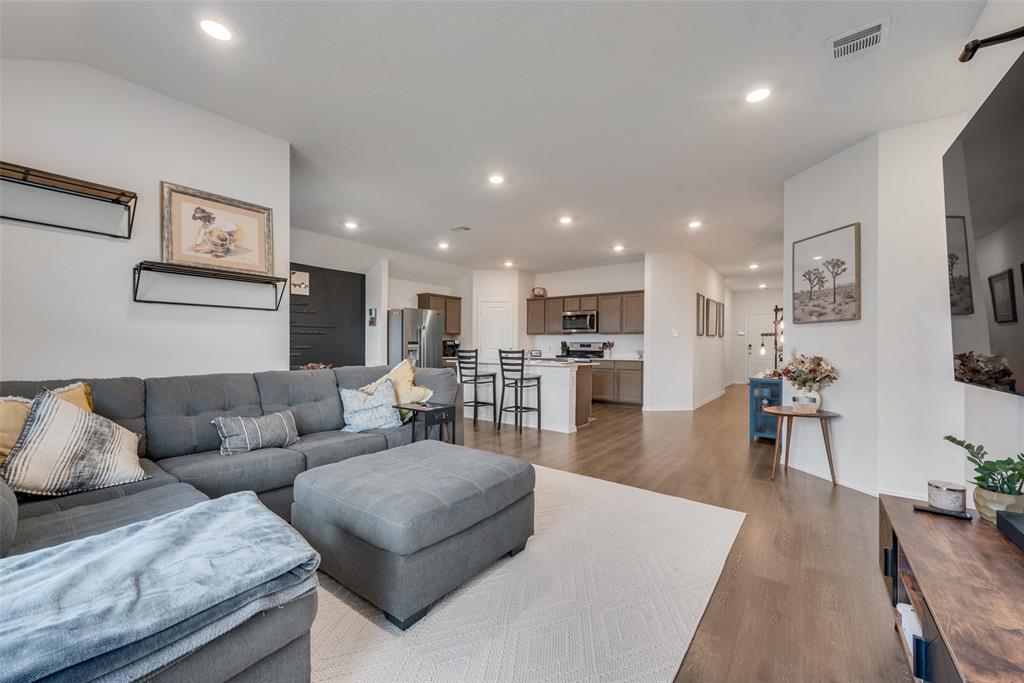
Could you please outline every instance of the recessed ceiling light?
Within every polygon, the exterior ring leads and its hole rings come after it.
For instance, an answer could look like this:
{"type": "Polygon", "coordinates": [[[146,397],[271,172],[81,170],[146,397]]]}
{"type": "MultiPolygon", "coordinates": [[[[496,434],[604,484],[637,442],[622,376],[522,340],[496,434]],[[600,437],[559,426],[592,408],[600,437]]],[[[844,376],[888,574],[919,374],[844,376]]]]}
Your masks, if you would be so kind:
{"type": "Polygon", "coordinates": [[[758,285],[759,289],[764,289],[768,286],[764,283],[761,283],[758,285]]]}
{"type": "Polygon", "coordinates": [[[559,218],[559,223],[563,225],[569,225],[573,223],[573,218],[568,215],[564,215],[559,218]]]}
{"type": "Polygon", "coordinates": [[[449,243],[443,241],[438,243],[438,248],[444,250],[449,248],[449,243]]]}
{"type": "Polygon", "coordinates": [[[746,101],[750,103],[757,103],[765,100],[771,95],[771,90],[767,88],[759,88],[749,92],[746,96],[746,101]]]}
{"type": "Polygon", "coordinates": [[[510,260],[506,260],[504,263],[504,266],[509,268],[513,267],[514,263],[514,262],[510,260]]]}
{"type": "Polygon", "coordinates": [[[749,265],[749,269],[754,270],[755,270],[760,266],[756,263],[752,263],[749,265]]]}
{"type": "Polygon", "coordinates": [[[201,20],[200,25],[201,29],[209,36],[217,40],[224,41],[228,41],[232,39],[232,34],[229,29],[219,22],[211,20],[201,20]]]}
{"type": "Polygon", "coordinates": [[[689,222],[688,226],[695,229],[701,227],[703,223],[699,220],[694,220],[689,222]]]}
{"type": "Polygon", "coordinates": [[[500,185],[504,183],[505,179],[504,175],[497,173],[493,173],[488,178],[488,182],[494,185],[500,185]]]}
{"type": "Polygon", "coordinates": [[[358,228],[358,226],[357,222],[349,220],[344,223],[344,227],[350,230],[353,230],[358,228]]]}
{"type": "Polygon", "coordinates": [[[819,255],[820,256],[815,256],[814,255],[813,260],[821,260],[823,257],[819,255]]]}
{"type": "Polygon", "coordinates": [[[624,245],[620,244],[617,244],[613,246],[613,250],[617,252],[621,252],[625,249],[624,245]]]}

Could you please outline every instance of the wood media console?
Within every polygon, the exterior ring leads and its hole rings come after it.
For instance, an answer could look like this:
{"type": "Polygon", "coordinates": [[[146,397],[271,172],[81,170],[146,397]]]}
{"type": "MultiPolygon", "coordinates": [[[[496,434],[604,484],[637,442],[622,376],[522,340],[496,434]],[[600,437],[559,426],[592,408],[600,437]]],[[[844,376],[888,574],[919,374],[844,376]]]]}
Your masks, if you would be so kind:
{"type": "Polygon", "coordinates": [[[976,517],[971,522],[913,510],[914,500],[884,495],[879,496],[880,564],[894,610],[897,631],[902,620],[894,608],[899,602],[912,605],[924,631],[909,644],[900,633],[915,678],[921,681],[987,683],[1019,683],[1024,680],[1024,553],[993,525],[976,517]]]}

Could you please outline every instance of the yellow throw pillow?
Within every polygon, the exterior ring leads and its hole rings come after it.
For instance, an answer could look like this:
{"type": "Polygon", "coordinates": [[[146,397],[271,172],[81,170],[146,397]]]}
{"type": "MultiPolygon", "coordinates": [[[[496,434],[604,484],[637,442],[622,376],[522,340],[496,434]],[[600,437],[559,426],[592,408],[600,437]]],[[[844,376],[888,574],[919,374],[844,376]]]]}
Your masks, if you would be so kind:
{"type": "MultiPolygon", "coordinates": [[[[32,401],[26,398],[12,397],[0,397],[0,466],[4,462],[23,430],[28,417],[32,401]]],[[[88,412],[93,412],[93,405],[91,387],[87,384],[79,382],[51,391],[54,395],[88,412]]]]}
{"type": "MultiPolygon", "coordinates": [[[[387,374],[370,384],[360,388],[362,392],[372,394],[387,380],[391,381],[396,394],[397,400],[399,404],[425,402],[431,398],[433,391],[429,388],[414,385],[415,370],[407,358],[390,370],[387,374]]],[[[401,411],[403,422],[412,414],[408,411],[401,411]]]]}

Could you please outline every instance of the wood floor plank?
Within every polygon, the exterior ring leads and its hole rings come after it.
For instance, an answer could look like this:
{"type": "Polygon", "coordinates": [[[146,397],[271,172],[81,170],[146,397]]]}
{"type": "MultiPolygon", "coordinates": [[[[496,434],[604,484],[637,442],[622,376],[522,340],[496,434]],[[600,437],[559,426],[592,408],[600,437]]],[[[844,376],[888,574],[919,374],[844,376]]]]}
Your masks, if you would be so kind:
{"type": "Polygon", "coordinates": [[[506,428],[498,434],[490,423],[466,424],[465,445],[518,457],[537,464],[746,512],[747,517],[677,676],[677,681],[824,681],[861,682],[912,680],[901,650],[877,564],[878,500],[798,471],[779,468],[775,481],[770,481],[772,442],[747,443],[747,387],[733,384],[725,396],[693,412],[659,413],[595,403],[595,422],[571,435],[525,429],[522,434],[506,428]]]}

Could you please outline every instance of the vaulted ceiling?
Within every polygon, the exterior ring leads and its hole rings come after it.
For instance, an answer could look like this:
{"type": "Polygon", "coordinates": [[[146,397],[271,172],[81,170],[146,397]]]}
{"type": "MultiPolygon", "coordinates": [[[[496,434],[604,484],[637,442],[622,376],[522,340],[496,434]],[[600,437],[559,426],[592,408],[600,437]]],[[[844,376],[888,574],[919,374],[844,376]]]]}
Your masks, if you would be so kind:
{"type": "Polygon", "coordinates": [[[295,226],[469,267],[494,268],[511,259],[518,267],[539,272],[610,263],[649,251],[693,251],[742,289],[782,278],[783,180],[874,132],[964,110],[964,68],[955,57],[981,10],[981,2],[529,2],[320,2],[189,3],[185,2],[3,2],[2,55],[83,62],[292,142],[292,221],[295,226]],[[887,51],[853,62],[833,65],[826,39],[886,16],[892,17],[887,51]],[[202,18],[214,18],[232,29],[234,40],[218,43],[197,30],[202,18]],[[770,99],[749,105],[743,95],[759,85],[773,90],[770,99]],[[486,182],[493,171],[506,175],[501,187],[486,182]],[[462,224],[473,228],[465,234],[449,231],[462,224]],[[558,223],[564,213],[575,219],[569,226],[558,223]]]}

